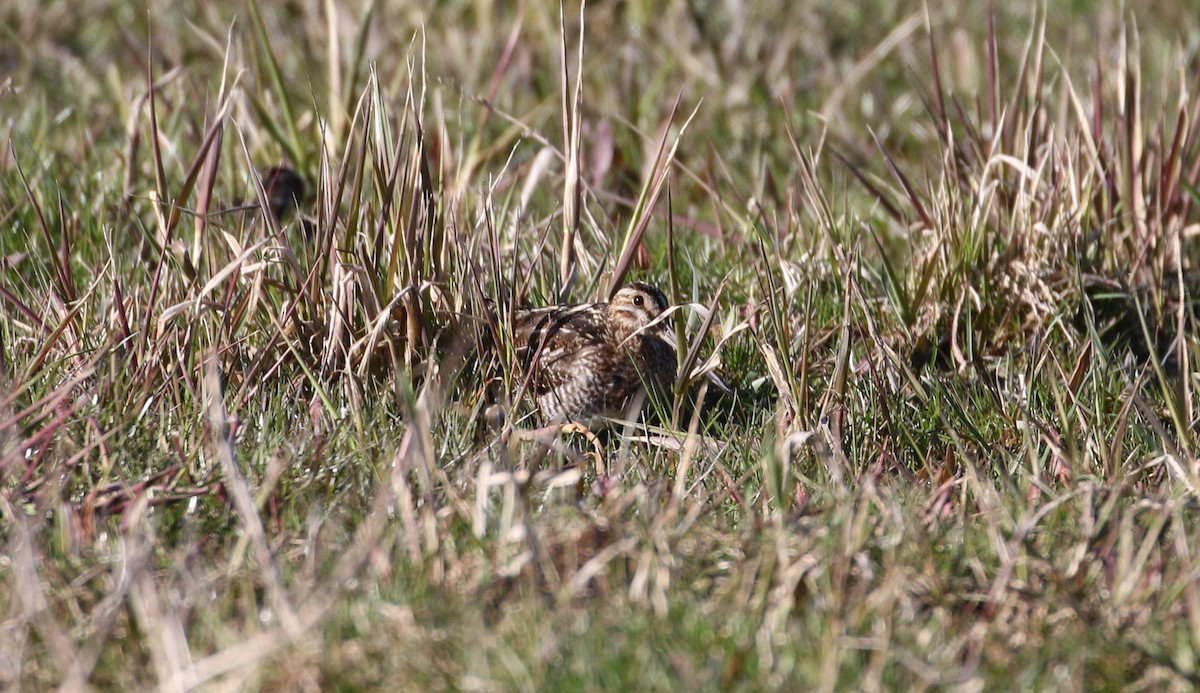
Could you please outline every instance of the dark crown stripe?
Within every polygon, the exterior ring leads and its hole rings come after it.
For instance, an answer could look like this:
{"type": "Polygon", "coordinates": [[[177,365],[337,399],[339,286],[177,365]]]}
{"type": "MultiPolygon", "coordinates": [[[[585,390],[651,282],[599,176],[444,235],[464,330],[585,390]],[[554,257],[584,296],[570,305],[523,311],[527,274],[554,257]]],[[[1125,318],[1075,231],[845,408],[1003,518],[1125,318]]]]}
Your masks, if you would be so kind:
{"type": "Polygon", "coordinates": [[[664,293],[655,286],[645,282],[637,281],[632,281],[628,286],[636,288],[651,296],[658,308],[657,312],[660,313],[669,307],[669,303],[664,293]]]}

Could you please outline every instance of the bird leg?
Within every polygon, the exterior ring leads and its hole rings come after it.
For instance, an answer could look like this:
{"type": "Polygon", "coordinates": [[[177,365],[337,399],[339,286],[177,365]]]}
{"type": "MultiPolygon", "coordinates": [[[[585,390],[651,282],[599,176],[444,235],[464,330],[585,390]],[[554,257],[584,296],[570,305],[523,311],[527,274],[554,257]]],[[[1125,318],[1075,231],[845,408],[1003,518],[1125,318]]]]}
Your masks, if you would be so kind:
{"type": "Polygon", "coordinates": [[[584,456],[589,458],[595,468],[597,476],[602,479],[607,478],[607,464],[603,452],[603,446],[597,435],[584,425],[572,422],[561,425],[559,429],[562,434],[579,434],[585,437],[592,446],[594,451],[585,452],[584,456]]]}
{"type": "Polygon", "coordinates": [[[576,434],[582,435],[591,445],[593,449],[582,454],[590,462],[598,477],[607,478],[607,465],[604,454],[603,445],[598,436],[583,424],[571,422],[563,424],[553,424],[529,430],[514,429],[513,433],[521,440],[533,441],[548,446],[553,436],[576,434]]]}

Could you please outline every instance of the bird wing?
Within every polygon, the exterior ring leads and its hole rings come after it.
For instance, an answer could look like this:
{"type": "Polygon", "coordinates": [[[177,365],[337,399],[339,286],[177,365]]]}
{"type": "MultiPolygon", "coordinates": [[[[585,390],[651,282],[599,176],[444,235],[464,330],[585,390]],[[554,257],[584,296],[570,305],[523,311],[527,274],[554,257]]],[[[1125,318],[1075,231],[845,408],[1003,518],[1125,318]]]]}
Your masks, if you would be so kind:
{"type": "Polygon", "coordinates": [[[578,379],[581,373],[595,366],[602,353],[607,337],[603,317],[603,308],[594,303],[575,306],[562,306],[524,311],[514,317],[514,333],[518,355],[523,361],[526,371],[535,373],[534,382],[535,391],[539,393],[551,390],[570,380],[578,379]]]}

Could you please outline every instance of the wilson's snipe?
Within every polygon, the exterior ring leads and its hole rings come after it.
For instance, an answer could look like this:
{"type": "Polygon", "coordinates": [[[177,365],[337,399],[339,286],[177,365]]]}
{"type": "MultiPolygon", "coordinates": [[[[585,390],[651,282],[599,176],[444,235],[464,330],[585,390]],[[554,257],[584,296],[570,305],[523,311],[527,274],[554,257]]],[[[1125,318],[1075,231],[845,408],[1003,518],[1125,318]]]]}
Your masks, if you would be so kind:
{"type": "Polygon", "coordinates": [[[651,325],[668,307],[667,299],[658,288],[642,282],[632,282],[619,290],[610,303],[563,305],[516,311],[513,322],[514,341],[539,408],[547,421],[588,423],[599,417],[634,418],[639,412],[629,410],[645,402],[645,394],[660,398],[670,392],[675,379],[676,355],[662,323],[651,325]]]}

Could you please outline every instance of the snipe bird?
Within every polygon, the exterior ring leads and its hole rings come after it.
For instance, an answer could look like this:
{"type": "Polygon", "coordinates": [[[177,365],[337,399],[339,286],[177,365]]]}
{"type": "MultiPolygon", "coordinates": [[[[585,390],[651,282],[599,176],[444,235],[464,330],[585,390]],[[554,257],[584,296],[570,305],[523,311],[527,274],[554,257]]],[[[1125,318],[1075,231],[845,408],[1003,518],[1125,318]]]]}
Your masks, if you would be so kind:
{"type": "Polygon", "coordinates": [[[593,303],[518,310],[513,315],[513,334],[518,355],[522,360],[532,393],[543,416],[547,421],[580,423],[594,427],[602,426],[601,417],[622,419],[636,417],[639,412],[630,410],[648,401],[647,396],[660,398],[670,393],[676,376],[676,353],[662,322],[651,324],[669,307],[665,295],[653,285],[634,281],[621,288],[608,303],[593,303]]]}

